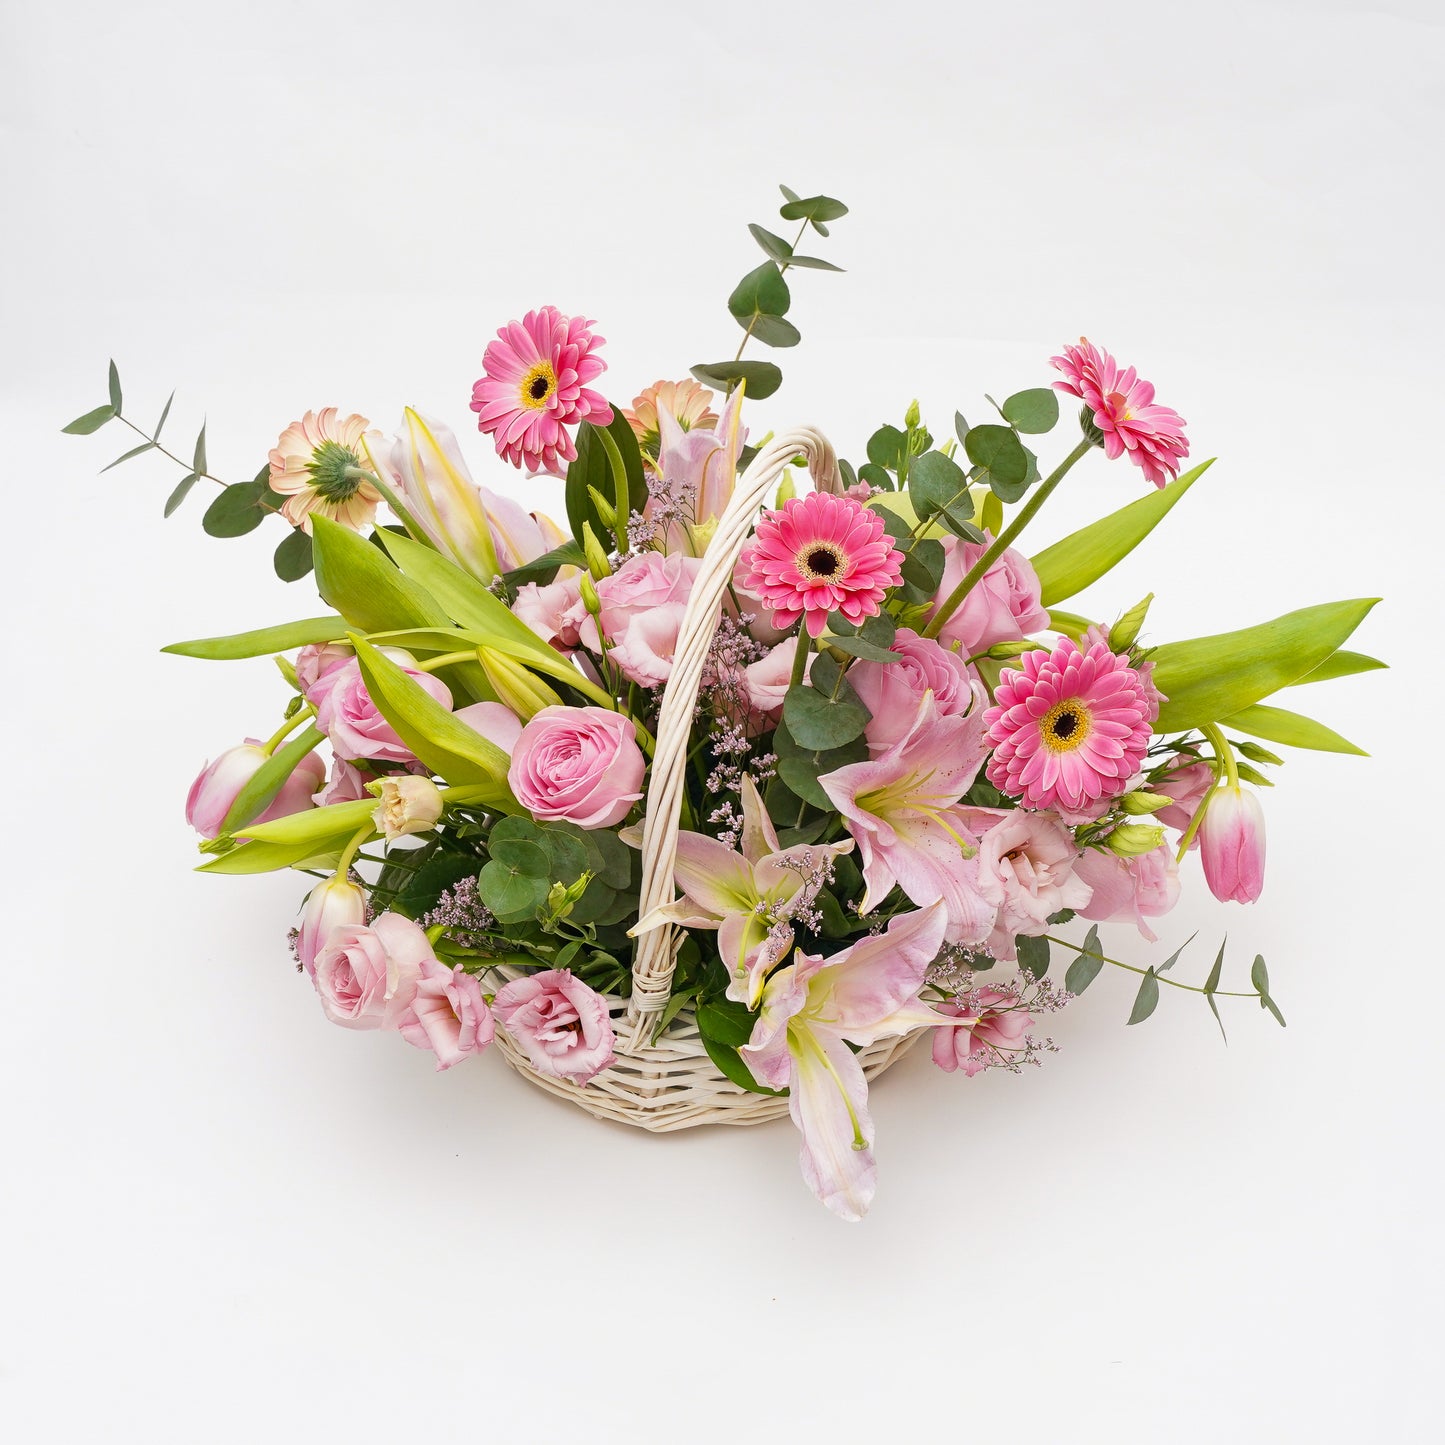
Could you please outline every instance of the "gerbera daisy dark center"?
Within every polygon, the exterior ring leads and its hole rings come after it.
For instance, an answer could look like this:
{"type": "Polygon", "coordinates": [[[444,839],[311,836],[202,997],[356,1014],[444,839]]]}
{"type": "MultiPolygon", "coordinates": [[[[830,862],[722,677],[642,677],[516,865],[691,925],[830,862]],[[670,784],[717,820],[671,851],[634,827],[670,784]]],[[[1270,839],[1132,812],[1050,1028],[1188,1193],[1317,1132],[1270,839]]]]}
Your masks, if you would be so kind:
{"type": "Polygon", "coordinates": [[[846,560],[840,550],[829,545],[816,543],[808,547],[797,559],[800,572],[810,580],[823,580],[832,578],[842,571],[846,560]]]}
{"type": "Polygon", "coordinates": [[[312,478],[312,485],[316,492],[329,501],[336,502],[346,501],[356,494],[361,484],[361,478],[353,474],[360,465],[357,456],[347,448],[334,440],[326,439],[316,447],[306,467],[312,478]]]}
{"type": "Polygon", "coordinates": [[[1040,730],[1043,741],[1050,750],[1057,752],[1066,752],[1078,747],[1089,733],[1091,720],[1088,710],[1077,699],[1066,699],[1053,707],[1041,720],[1040,730]]]}
{"type": "Polygon", "coordinates": [[[539,409],[544,406],[555,390],[557,380],[555,372],[549,362],[542,361],[532,366],[523,377],[519,389],[519,398],[523,406],[529,409],[539,409]]]}

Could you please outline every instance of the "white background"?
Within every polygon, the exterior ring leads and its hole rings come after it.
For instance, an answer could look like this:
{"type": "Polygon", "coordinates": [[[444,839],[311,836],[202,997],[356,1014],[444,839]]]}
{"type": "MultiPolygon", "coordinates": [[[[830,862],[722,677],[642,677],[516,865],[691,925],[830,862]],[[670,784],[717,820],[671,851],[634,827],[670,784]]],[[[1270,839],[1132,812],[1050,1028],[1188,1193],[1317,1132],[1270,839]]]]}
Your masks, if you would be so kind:
{"type": "MultiPolygon", "coordinates": [[[[1422,1440],[1436,1433],[1440,1267],[1439,505],[1441,16],[1430,0],[1184,4],[595,5],[458,3],[90,4],[3,0],[3,310],[5,906],[0,1433],[19,1442],[504,1439],[528,1442],[943,1439],[1086,1442],[1422,1440]],[[178,474],[154,457],[96,476],[128,443],[117,427],[78,441],[58,427],[100,401],[110,354],[144,423],[178,385],[169,433],[184,451],[208,412],[213,471],[245,480],[292,417],[331,402],[390,426],[410,402],[454,423],[482,480],[518,484],[470,427],[469,388],[495,326],[546,301],[599,319],[614,399],[736,346],[723,298],[756,257],[744,225],[776,221],[777,181],[852,205],[822,249],[847,275],[798,274],[784,391],[750,413],[754,429],[815,420],[851,455],[916,394],[940,434],[955,408],[1048,380],[1047,356],[1082,331],[1142,368],[1217,465],[1143,552],[1079,604],[1108,617],[1156,589],[1149,641],[1225,629],[1330,597],[1386,595],[1356,641],[1397,666],[1296,696],[1374,757],[1293,754],[1269,795],[1270,877],[1260,906],[1215,905],[1193,863],[1158,952],[1118,928],[1107,939],[1139,963],[1202,931],[1176,973],[1199,983],[1225,930],[1236,984],[1263,951],[1289,1028],[1236,1003],[1226,1048],[1199,998],[1168,990],[1153,1020],[1129,1030],[1130,979],[1111,970],[1051,1028],[1063,1051],[1028,1076],[944,1077],[919,1052],[875,1090],[882,1189],[863,1226],[833,1220],[800,1184],[790,1126],[659,1139],[599,1124],[521,1084],[495,1057],[437,1076],[419,1050],[330,1027],[284,956],[296,882],[197,877],[180,804],[203,758],[273,725],[284,695],[269,663],[206,664],[157,655],[164,642],[316,613],[314,595],[270,576],[271,529],[225,544],[200,533],[201,496],[163,526],[160,504],[178,474]]],[[[1034,547],[1142,492],[1138,473],[1094,457],[1044,511],[1034,547]]]]}

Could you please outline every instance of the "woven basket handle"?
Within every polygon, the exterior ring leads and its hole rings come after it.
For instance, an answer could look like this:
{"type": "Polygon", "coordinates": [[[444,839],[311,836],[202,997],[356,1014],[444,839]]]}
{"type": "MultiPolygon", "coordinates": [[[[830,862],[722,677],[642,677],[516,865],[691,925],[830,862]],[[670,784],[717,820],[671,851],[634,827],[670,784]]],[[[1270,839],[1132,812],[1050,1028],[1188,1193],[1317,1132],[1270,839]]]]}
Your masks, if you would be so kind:
{"type": "MultiPolygon", "coordinates": [[[[805,457],[816,488],[829,492],[839,489],[835,449],[819,431],[806,427],[780,434],[761,449],[740,479],[705,552],[681,624],[672,671],[664,689],[643,830],[639,918],[675,899],[674,875],[681,804],[692,724],[707,654],[718,625],[721,604],[760,507],[788,465],[800,455],[805,457]]],[[[635,1023],[634,1047],[645,1038],[651,1022],[667,1003],[682,932],[671,924],[649,931],[638,939],[634,955],[630,1016],[635,1023]]]]}

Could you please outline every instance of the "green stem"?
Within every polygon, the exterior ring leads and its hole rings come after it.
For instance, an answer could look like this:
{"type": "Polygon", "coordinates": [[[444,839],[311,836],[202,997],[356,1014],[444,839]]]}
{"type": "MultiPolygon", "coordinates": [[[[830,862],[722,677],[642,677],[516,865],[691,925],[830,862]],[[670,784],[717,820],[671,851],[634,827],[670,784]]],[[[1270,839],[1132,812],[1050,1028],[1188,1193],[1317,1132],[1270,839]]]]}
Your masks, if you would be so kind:
{"type": "Polygon", "coordinates": [[[265,753],[270,756],[287,736],[315,715],[315,707],[307,705],[285,721],[282,725],[262,746],[265,753]]]}
{"type": "MultiPolygon", "coordinates": [[[[159,443],[156,438],[118,412],[115,418],[145,440],[162,455],[188,472],[195,471],[191,465],[159,443]]],[[[195,475],[210,481],[223,488],[232,485],[203,470],[195,475]]],[[[262,503],[258,503],[262,510],[279,514],[279,509],[262,503]]]]}
{"type": "Polygon", "coordinates": [[[340,880],[345,880],[352,863],[361,848],[375,833],[376,829],[369,823],[358,831],[346,846],[341,855],[334,876],[340,880]]]}
{"type": "Polygon", "coordinates": [[[805,626],[800,625],[797,644],[790,677],[790,686],[798,686],[803,682],[806,675],[807,659],[811,649],[812,639],[805,626]]]}
{"type": "MultiPolygon", "coordinates": [[[[1225,737],[1220,729],[1214,724],[1203,724],[1200,730],[1211,744],[1214,750],[1216,785],[1219,781],[1221,764],[1234,787],[1238,788],[1239,782],[1236,761],[1225,737]]],[[[1199,831],[1209,806],[1217,790],[1217,786],[1212,786],[1201,798],[1187,828],[1181,838],[1175,861],[1182,862],[1199,831]]]]}
{"type": "Polygon", "coordinates": [[[345,476],[367,481],[374,487],[403,524],[411,537],[420,544],[435,550],[434,545],[417,523],[410,512],[397,496],[393,488],[372,472],[358,466],[348,466],[345,470],[345,476]]]}
{"type": "MultiPolygon", "coordinates": [[[[1041,936],[1051,943],[1063,946],[1082,956],[1092,957],[1141,976],[1147,973],[1148,969],[1135,966],[1083,948],[1079,945],[1053,935],[1045,934],[1041,936]]],[[[1156,973],[1155,977],[1159,983],[1182,990],[1203,994],[1211,992],[1200,986],[1189,985],[1156,973]]],[[[1259,994],[1219,990],[1213,990],[1213,996],[1258,999],[1259,994]]]]}
{"type": "Polygon", "coordinates": [[[1215,723],[1205,723],[1200,726],[1200,731],[1212,745],[1216,757],[1223,765],[1230,785],[1238,790],[1240,783],[1236,759],[1226,737],[1215,723]]]}
{"type": "Polygon", "coordinates": [[[1091,450],[1093,444],[1086,439],[1080,442],[1064,461],[1039,486],[1011,523],[985,552],[936,611],[921,635],[934,639],[968,594],[994,563],[1013,542],[1037,513],[1071,468],[1091,450]]]}

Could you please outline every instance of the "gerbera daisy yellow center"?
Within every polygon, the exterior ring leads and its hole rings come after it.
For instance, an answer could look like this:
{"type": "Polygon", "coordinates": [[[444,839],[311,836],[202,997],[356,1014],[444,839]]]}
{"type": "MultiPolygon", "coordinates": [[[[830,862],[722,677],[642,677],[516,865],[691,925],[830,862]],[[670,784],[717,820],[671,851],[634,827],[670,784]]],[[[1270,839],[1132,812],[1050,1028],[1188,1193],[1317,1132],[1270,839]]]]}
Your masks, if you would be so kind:
{"type": "Polygon", "coordinates": [[[836,578],[845,568],[847,559],[841,549],[831,543],[813,542],[797,554],[796,564],[801,575],[808,581],[827,581],[836,578]]]}
{"type": "Polygon", "coordinates": [[[539,361],[524,374],[519,386],[519,400],[522,406],[529,409],[543,409],[557,388],[557,376],[550,362],[539,361]]]}
{"type": "Polygon", "coordinates": [[[1040,721],[1040,732],[1045,746],[1055,753],[1072,751],[1080,746],[1091,730],[1091,717],[1088,709],[1076,699],[1065,699],[1054,706],[1040,721]]]}

